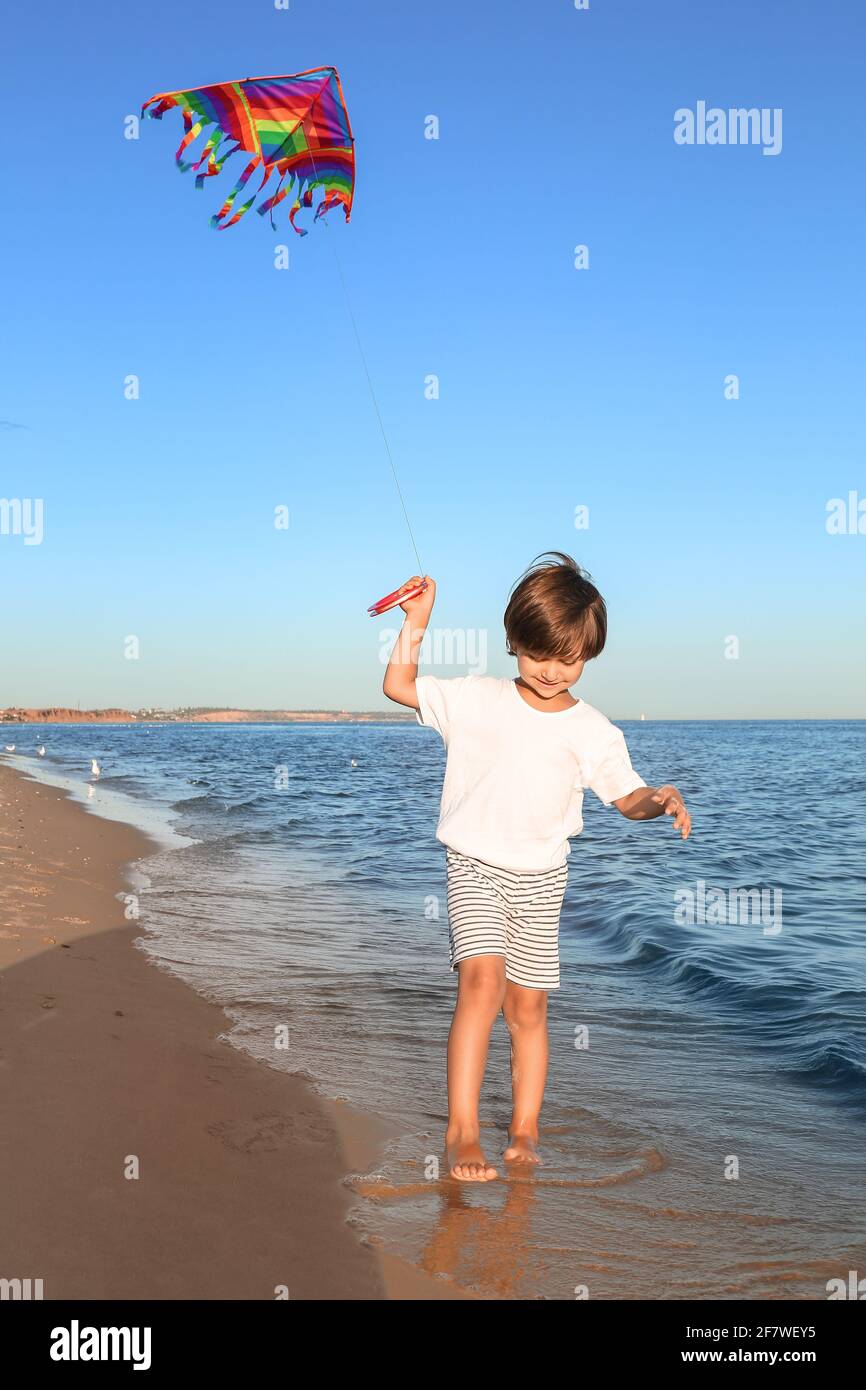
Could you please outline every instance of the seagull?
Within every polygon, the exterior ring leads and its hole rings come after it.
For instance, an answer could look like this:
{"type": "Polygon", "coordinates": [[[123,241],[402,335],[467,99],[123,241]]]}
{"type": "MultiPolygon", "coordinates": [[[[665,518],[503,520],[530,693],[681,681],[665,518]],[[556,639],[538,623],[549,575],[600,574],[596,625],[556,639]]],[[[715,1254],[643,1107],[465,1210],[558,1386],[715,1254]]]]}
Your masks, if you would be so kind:
{"type": "Polygon", "coordinates": [[[358,766],[358,762],[355,758],[351,758],[351,765],[354,769],[358,766]]]}
{"type": "Polygon", "coordinates": [[[15,751],[15,745],[13,744],[11,745],[5,745],[5,752],[11,752],[15,751]]]}
{"type": "Polygon", "coordinates": [[[91,775],[95,778],[99,778],[101,771],[101,769],[96,759],[94,757],[91,761],[91,775]]]}
{"type": "Polygon", "coordinates": [[[37,753],[39,757],[44,757],[46,752],[44,745],[40,745],[37,749],[37,753]]]}

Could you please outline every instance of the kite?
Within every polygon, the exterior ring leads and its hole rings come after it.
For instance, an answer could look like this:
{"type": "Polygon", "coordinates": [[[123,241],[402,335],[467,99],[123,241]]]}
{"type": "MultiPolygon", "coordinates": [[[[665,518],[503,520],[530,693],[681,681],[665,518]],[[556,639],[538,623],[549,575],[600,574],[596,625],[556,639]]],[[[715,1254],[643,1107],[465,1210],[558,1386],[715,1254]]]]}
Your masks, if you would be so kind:
{"type": "Polygon", "coordinates": [[[325,193],[315,212],[315,221],[335,206],[342,205],[347,223],[351,214],[355,176],[354,141],[337,70],[329,66],[290,75],[250,78],[181,91],[155,94],[143,106],[141,115],[160,119],[169,108],[182,108],[185,133],[175,157],[180,171],[196,170],[195,187],[202,188],[205,179],[220,173],[228,157],[240,150],[252,155],[230,194],[209,224],[219,231],[235,225],[252,206],[272,175],[278,175],[277,189],[258,206],[259,215],[269,214],[274,228],[273,210],[295,187],[295,201],[290,211],[290,223],[300,236],[308,233],[294,221],[300,209],[312,207],[313,189],[322,188],[325,193]],[[251,198],[233,212],[236,197],[260,168],[262,173],[260,185],[251,198]],[[206,127],[212,127],[198,158],[186,160],[183,155],[206,127]]]}

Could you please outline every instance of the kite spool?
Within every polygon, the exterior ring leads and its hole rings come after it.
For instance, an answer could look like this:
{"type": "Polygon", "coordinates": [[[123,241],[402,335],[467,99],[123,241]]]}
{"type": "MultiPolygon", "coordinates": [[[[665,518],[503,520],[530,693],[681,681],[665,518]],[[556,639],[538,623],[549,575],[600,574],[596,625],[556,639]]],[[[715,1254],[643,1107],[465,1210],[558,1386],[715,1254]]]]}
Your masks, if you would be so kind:
{"type": "Polygon", "coordinates": [[[428,586],[425,580],[405,590],[402,587],[387,595],[368,608],[367,613],[372,617],[379,616],[405,601],[412,599],[425,592],[428,586]]]}

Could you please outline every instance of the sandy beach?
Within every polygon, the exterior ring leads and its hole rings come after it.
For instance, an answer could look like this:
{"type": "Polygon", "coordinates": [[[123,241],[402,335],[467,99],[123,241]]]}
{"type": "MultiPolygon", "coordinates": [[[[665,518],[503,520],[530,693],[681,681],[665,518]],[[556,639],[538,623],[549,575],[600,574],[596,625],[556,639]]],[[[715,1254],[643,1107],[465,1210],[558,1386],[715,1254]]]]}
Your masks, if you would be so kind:
{"type": "Polygon", "coordinates": [[[464,1296],[453,1286],[363,1243],[353,1231],[345,1174],[375,1159],[377,1122],[342,1106],[325,1105],[300,1078],[278,1072],[220,1040],[229,1023],[223,1011],[150,962],[134,944],[143,927],[125,919],[126,867],[153,847],[137,829],[94,816],[60,792],[3,765],[0,769],[0,850],[4,866],[0,898],[0,1076],[4,1122],[0,1136],[0,1184],[4,1190],[0,1277],[42,1279],[45,1299],[274,1299],[283,1286],[291,1299],[438,1299],[464,1296]]]}

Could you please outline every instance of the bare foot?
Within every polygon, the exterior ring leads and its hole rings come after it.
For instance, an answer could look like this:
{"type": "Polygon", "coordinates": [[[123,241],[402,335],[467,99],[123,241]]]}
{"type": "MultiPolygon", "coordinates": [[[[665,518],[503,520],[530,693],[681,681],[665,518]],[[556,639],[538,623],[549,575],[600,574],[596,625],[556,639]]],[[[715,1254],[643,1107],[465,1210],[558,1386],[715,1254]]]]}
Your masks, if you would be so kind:
{"type": "Polygon", "coordinates": [[[459,1135],[446,1134],[446,1152],[451,1176],[460,1181],[488,1181],[497,1177],[497,1170],[488,1164],[477,1138],[464,1138],[459,1135]]]}
{"type": "Polygon", "coordinates": [[[504,1154],[504,1161],[517,1164],[540,1164],[541,1160],[538,1152],[537,1135],[511,1133],[509,1137],[509,1141],[504,1154]]]}

